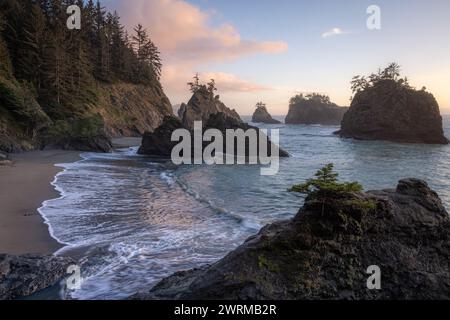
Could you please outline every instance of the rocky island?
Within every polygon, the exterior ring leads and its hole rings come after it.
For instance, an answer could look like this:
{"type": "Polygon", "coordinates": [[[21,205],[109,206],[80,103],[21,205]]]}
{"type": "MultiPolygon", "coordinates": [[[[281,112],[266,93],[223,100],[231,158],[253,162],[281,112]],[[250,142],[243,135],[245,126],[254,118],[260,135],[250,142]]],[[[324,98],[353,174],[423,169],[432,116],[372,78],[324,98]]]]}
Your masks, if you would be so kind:
{"type": "MultiPolygon", "coordinates": [[[[172,132],[177,129],[186,129],[193,133],[194,121],[202,121],[202,128],[203,132],[209,129],[217,129],[225,135],[227,129],[241,129],[245,131],[249,129],[255,129],[261,135],[260,130],[243,122],[235,110],[230,109],[221,101],[219,96],[213,94],[216,90],[214,80],[207,85],[198,84],[198,76],[195,76],[196,83],[190,83],[193,94],[188,104],[182,104],[179,111],[180,118],[172,117],[166,117],[160,127],[153,131],[144,133],[142,144],[138,151],[139,154],[163,157],[170,157],[173,148],[179,142],[172,142],[171,139],[172,132]]],[[[289,157],[288,153],[277,146],[280,157],[289,157]]],[[[268,149],[269,157],[272,144],[269,139],[268,144],[268,149]]],[[[246,141],[246,153],[248,156],[249,146],[249,142],[246,141]]],[[[226,142],[224,138],[224,150],[226,150],[226,142]]],[[[204,143],[203,148],[209,144],[204,143]]]]}
{"type": "Polygon", "coordinates": [[[330,165],[319,171],[315,178],[291,190],[308,194],[305,203],[295,218],[268,225],[238,248],[216,263],[191,270],[179,272],[163,280],[148,292],[135,295],[132,299],[228,299],[232,300],[299,299],[450,299],[450,218],[437,194],[423,181],[415,179],[402,179],[394,190],[387,190],[362,192],[359,183],[338,183],[330,165]],[[381,271],[381,290],[369,290],[367,285],[371,270],[374,266],[381,271]]]}
{"type": "Polygon", "coordinates": [[[272,117],[269,113],[266,107],[266,103],[260,102],[256,104],[256,109],[252,117],[252,122],[255,123],[276,124],[280,124],[281,122],[277,120],[272,118],[272,117]]]}
{"type": "Polygon", "coordinates": [[[368,78],[357,76],[352,81],[352,88],[355,94],[349,110],[345,115],[342,123],[341,130],[336,133],[342,137],[364,140],[383,140],[406,143],[448,144],[448,140],[444,135],[442,121],[438,104],[433,95],[424,88],[417,90],[410,86],[406,78],[400,78],[400,68],[395,62],[377,74],[373,74],[368,78]]]}
{"type": "Polygon", "coordinates": [[[286,124],[303,124],[310,125],[314,124],[329,125],[339,125],[341,122],[345,113],[346,113],[349,108],[341,107],[331,102],[328,96],[323,95],[316,93],[306,95],[300,94],[295,96],[290,100],[289,111],[285,121],[286,124]]]}

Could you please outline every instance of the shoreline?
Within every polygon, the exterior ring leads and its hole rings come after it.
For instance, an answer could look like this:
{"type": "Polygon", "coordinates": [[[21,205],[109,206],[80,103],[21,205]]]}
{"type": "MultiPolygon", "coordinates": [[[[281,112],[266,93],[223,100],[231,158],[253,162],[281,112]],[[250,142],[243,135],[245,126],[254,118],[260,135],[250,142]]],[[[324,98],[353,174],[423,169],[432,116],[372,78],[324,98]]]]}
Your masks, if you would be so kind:
{"type": "MultiPolygon", "coordinates": [[[[0,253],[16,255],[29,254],[38,254],[51,255],[65,246],[51,236],[50,227],[38,210],[43,206],[45,201],[62,197],[53,184],[57,175],[65,169],[56,164],[72,163],[82,160],[80,151],[50,150],[43,151],[33,151],[16,154],[10,154],[12,165],[0,166],[0,253]]],[[[115,149],[135,146],[140,144],[140,138],[120,138],[112,140],[115,149]]]]}

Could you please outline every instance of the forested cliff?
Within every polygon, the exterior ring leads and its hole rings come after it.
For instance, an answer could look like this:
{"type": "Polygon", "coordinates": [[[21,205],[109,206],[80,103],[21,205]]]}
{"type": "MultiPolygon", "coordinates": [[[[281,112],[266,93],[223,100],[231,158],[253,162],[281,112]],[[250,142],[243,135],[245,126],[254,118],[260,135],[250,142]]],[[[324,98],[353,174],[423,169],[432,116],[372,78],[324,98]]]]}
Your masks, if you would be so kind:
{"type": "Polygon", "coordinates": [[[173,113],[169,99],[165,95],[159,80],[162,66],[157,47],[150,39],[148,33],[141,25],[137,25],[130,36],[121,23],[118,13],[107,13],[100,2],[76,0],[0,0],[0,150],[11,152],[52,145],[70,148],[81,140],[97,139],[104,140],[117,135],[139,135],[158,126],[164,117],[173,113]],[[81,28],[72,30],[67,27],[67,7],[74,4],[81,9],[81,28]]]}

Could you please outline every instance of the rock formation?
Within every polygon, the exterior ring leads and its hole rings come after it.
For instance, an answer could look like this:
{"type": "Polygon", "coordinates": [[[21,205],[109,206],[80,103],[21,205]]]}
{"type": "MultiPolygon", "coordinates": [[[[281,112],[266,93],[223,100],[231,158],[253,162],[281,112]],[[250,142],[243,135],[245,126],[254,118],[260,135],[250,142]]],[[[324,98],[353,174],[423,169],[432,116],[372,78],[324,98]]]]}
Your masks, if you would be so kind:
{"type": "Polygon", "coordinates": [[[185,129],[185,128],[179,119],[175,117],[166,117],[161,125],[155,131],[151,132],[146,132],[143,137],[141,146],[138,151],[138,154],[155,156],[158,157],[170,158],[173,147],[179,143],[177,142],[172,142],[171,139],[172,133],[177,129],[185,129]]]}
{"type": "Polygon", "coordinates": [[[0,254],[0,300],[10,300],[18,298],[25,297],[52,286],[58,283],[66,274],[67,269],[73,262],[70,258],[50,256],[29,255],[15,256],[0,254]]]}
{"type": "Polygon", "coordinates": [[[203,121],[204,125],[208,120],[211,114],[222,113],[231,118],[233,118],[242,123],[242,121],[238,113],[234,110],[229,109],[225,104],[220,101],[219,96],[214,96],[214,94],[203,87],[201,87],[195,91],[188,104],[181,104],[178,114],[183,124],[186,128],[193,129],[194,121],[203,121]]]}
{"type": "Polygon", "coordinates": [[[328,97],[317,94],[312,94],[305,97],[303,95],[299,95],[291,99],[288,115],[285,120],[285,124],[303,124],[310,125],[314,124],[329,125],[339,125],[348,109],[344,107],[340,107],[335,104],[330,102],[328,97]]]}
{"type": "Polygon", "coordinates": [[[280,124],[281,122],[272,118],[272,117],[267,110],[266,105],[262,103],[258,103],[256,107],[256,109],[252,117],[252,122],[255,123],[277,124],[280,124]]]}
{"type": "MultiPolygon", "coordinates": [[[[179,143],[177,142],[172,142],[171,137],[174,130],[179,129],[185,129],[191,131],[191,135],[193,136],[194,132],[188,128],[178,119],[174,117],[166,117],[164,120],[162,125],[153,132],[144,134],[141,147],[138,151],[139,154],[155,156],[159,157],[170,158],[173,147],[179,143]]],[[[224,137],[226,136],[226,129],[241,129],[245,131],[249,129],[255,129],[260,135],[261,133],[259,129],[242,122],[241,120],[234,117],[230,117],[223,113],[216,113],[211,115],[203,126],[203,132],[209,129],[217,129],[222,132],[224,137]]],[[[274,144],[274,147],[278,148],[280,157],[289,157],[288,153],[274,144]]],[[[271,156],[272,144],[269,139],[268,150],[268,156],[271,156]]],[[[249,143],[247,140],[245,150],[247,156],[249,153],[249,143]]],[[[226,150],[226,139],[224,139],[224,150],[226,150]]],[[[210,143],[204,142],[203,148],[205,147],[210,143]]]]}
{"type": "Polygon", "coordinates": [[[447,144],[448,140],[444,135],[441,117],[438,104],[433,95],[423,90],[419,91],[393,80],[383,80],[356,93],[349,110],[345,115],[342,123],[341,130],[337,132],[341,137],[365,140],[384,140],[409,143],[447,144]]]}
{"type": "Polygon", "coordinates": [[[320,200],[308,197],[303,207],[293,220],[277,222],[262,229],[258,235],[251,237],[237,249],[218,262],[192,270],[179,272],[163,280],[147,293],[136,294],[133,299],[353,299],[450,299],[450,219],[438,196],[425,182],[414,179],[407,179],[399,182],[396,190],[389,190],[351,193],[345,196],[327,198],[320,200]],[[381,290],[368,290],[367,283],[369,266],[379,266],[381,273],[381,290]]]}

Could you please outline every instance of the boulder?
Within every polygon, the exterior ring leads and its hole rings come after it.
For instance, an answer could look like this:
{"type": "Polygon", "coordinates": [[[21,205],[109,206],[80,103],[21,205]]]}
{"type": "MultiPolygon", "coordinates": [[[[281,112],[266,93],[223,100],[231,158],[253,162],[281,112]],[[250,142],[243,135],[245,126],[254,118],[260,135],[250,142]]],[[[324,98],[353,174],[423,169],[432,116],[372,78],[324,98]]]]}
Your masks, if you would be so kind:
{"type": "Polygon", "coordinates": [[[345,115],[341,126],[341,130],[336,133],[342,137],[364,140],[383,140],[406,143],[448,144],[448,140],[444,135],[441,117],[438,104],[433,95],[423,90],[419,91],[409,87],[404,86],[393,80],[384,80],[378,82],[373,86],[357,93],[352,102],[350,109],[345,115]]]}
{"type": "Polygon", "coordinates": [[[74,263],[70,258],[63,257],[49,256],[31,255],[15,256],[4,254],[0,254],[0,300],[10,300],[28,296],[40,291],[56,284],[66,275],[67,267],[74,263]]]}
{"type": "Polygon", "coordinates": [[[282,123],[281,122],[277,120],[272,118],[272,117],[267,110],[267,108],[263,105],[257,107],[252,117],[252,122],[255,123],[277,124],[278,124],[282,123]]]}
{"type": "Polygon", "coordinates": [[[194,121],[203,121],[204,125],[208,121],[209,117],[213,114],[219,113],[223,113],[229,117],[235,119],[240,122],[242,121],[238,113],[234,110],[229,109],[225,104],[221,102],[219,96],[215,96],[209,91],[201,87],[195,92],[187,104],[183,103],[180,107],[178,114],[183,124],[186,128],[193,129],[194,121]]]}
{"type": "Polygon", "coordinates": [[[407,179],[399,182],[396,190],[388,190],[352,193],[320,200],[308,197],[296,217],[290,220],[277,222],[262,229],[259,234],[251,237],[241,246],[216,263],[191,270],[179,272],[163,280],[149,291],[135,295],[132,299],[224,299],[231,300],[288,299],[437,299],[450,300],[450,218],[437,194],[423,181],[415,179],[407,179]],[[374,266],[379,267],[381,274],[381,289],[369,289],[367,283],[372,273],[367,270],[374,266]]]}
{"type": "Polygon", "coordinates": [[[317,99],[313,98],[311,99],[300,99],[290,104],[289,111],[285,121],[286,124],[300,124],[311,125],[315,124],[328,125],[339,125],[348,109],[345,107],[340,107],[337,105],[328,101],[322,101],[322,99],[317,99]]]}

